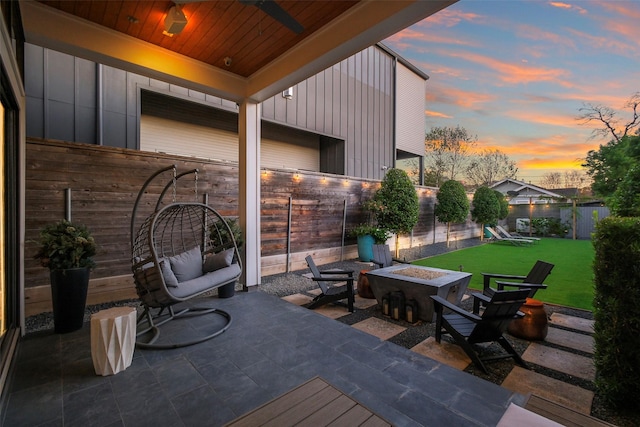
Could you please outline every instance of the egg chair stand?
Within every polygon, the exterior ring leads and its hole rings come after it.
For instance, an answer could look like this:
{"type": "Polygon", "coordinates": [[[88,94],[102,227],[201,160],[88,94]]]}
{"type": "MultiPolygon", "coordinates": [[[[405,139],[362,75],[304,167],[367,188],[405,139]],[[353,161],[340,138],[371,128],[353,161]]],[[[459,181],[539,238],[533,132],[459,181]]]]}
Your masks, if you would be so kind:
{"type": "Polygon", "coordinates": [[[224,218],[215,210],[206,204],[195,202],[176,202],[178,181],[182,176],[195,174],[195,192],[197,200],[197,169],[177,175],[175,165],[158,171],[147,180],[139,192],[132,214],[131,225],[132,269],[136,290],[143,309],[137,320],[137,348],[172,349],[196,344],[218,336],[230,327],[232,320],[229,312],[208,306],[195,306],[191,300],[217,289],[234,287],[242,272],[241,258],[232,230],[224,218]],[[174,333],[167,342],[160,341],[162,326],[174,320],[210,314],[222,317],[222,326],[218,320],[212,330],[184,333],[189,338],[181,339],[178,333],[174,333]],[[160,193],[153,212],[146,217],[138,229],[135,224],[138,209],[149,185],[158,175],[172,171],[172,178],[160,193]],[[172,187],[173,201],[165,205],[163,198],[172,187]]]}

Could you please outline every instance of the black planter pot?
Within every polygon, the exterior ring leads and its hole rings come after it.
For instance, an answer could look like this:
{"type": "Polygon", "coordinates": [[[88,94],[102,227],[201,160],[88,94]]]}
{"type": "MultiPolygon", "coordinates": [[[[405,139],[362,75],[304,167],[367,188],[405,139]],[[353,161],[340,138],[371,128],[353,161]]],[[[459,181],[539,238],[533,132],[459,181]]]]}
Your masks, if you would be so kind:
{"type": "Polygon", "coordinates": [[[77,269],[57,270],[51,270],[50,275],[55,333],[66,333],[75,331],[82,328],[83,324],[90,270],[89,268],[75,268],[77,269]]]}
{"type": "Polygon", "coordinates": [[[218,288],[218,297],[221,298],[230,298],[234,296],[235,294],[235,282],[233,282],[222,286],[218,288]]]}

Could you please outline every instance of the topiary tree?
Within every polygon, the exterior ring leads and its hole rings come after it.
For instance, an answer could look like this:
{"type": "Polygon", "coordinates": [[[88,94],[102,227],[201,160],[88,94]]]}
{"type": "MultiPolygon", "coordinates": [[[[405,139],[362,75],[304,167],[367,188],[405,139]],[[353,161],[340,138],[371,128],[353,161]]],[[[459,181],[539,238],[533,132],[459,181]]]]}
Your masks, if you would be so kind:
{"type": "Polygon", "coordinates": [[[493,190],[485,186],[481,186],[475,192],[473,198],[473,207],[471,211],[472,219],[477,223],[481,225],[481,241],[484,237],[484,225],[494,223],[497,221],[500,213],[500,205],[493,190]]]}
{"type": "Polygon", "coordinates": [[[640,303],[640,270],[638,266],[640,258],[640,218],[626,218],[608,217],[598,222],[593,241],[595,250],[594,265],[594,339],[595,345],[594,362],[596,369],[595,384],[599,395],[611,406],[617,410],[632,410],[637,407],[637,398],[640,394],[640,317],[638,310],[640,303]]]}
{"type": "Polygon", "coordinates": [[[410,179],[405,171],[397,168],[392,168],[387,171],[379,189],[376,192],[373,199],[375,203],[375,214],[377,221],[379,227],[396,234],[396,257],[399,257],[399,248],[398,235],[411,232],[412,228],[417,224],[419,211],[419,202],[416,190],[410,179]]]}
{"type": "Polygon", "coordinates": [[[494,193],[497,199],[500,206],[500,209],[498,217],[499,220],[503,220],[503,219],[507,218],[509,211],[509,203],[504,194],[497,190],[494,190],[494,193]]]}
{"type": "Polygon", "coordinates": [[[469,202],[464,187],[460,182],[453,180],[447,180],[440,188],[437,194],[437,203],[435,207],[435,215],[439,222],[447,223],[447,232],[446,237],[447,247],[449,247],[450,235],[450,227],[451,223],[460,223],[465,221],[469,212],[469,202]]]}

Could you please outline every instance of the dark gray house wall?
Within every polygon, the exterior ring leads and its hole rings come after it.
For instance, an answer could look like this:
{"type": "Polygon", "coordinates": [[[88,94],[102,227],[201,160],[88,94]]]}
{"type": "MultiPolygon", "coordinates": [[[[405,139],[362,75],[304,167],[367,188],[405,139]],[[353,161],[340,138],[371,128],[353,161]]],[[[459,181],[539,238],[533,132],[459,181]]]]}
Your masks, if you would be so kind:
{"type": "MultiPolygon", "coordinates": [[[[269,137],[286,141],[286,134],[294,129],[316,134],[320,143],[320,171],[372,179],[381,179],[384,175],[384,168],[394,166],[394,58],[375,45],[294,86],[293,99],[285,99],[280,93],[262,104],[263,120],[279,125],[269,137]]],[[[171,111],[174,102],[184,108],[184,101],[193,101],[195,110],[202,105],[236,113],[235,103],[138,75],[26,43],[25,49],[27,108],[27,136],[31,137],[87,143],[122,148],[139,149],[139,123],[144,90],[168,95],[166,110],[171,111]]],[[[210,125],[215,128],[217,120],[212,120],[210,125]]],[[[233,123],[235,116],[228,116],[233,123]]]]}

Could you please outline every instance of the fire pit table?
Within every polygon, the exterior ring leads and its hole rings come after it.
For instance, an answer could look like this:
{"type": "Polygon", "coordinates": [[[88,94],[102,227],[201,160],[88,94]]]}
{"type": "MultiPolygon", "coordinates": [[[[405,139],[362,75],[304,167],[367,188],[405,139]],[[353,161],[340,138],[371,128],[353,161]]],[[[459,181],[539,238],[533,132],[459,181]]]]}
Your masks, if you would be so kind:
{"type": "Polygon", "coordinates": [[[413,265],[403,264],[372,270],[367,272],[370,287],[379,305],[382,305],[382,296],[398,291],[404,292],[405,301],[412,299],[416,301],[418,308],[418,318],[431,323],[434,319],[433,301],[429,296],[437,295],[457,305],[460,303],[470,281],[472,274],[463,272],[413,265]]]}

